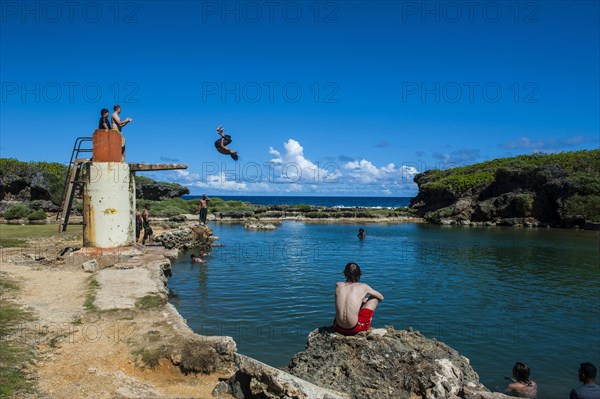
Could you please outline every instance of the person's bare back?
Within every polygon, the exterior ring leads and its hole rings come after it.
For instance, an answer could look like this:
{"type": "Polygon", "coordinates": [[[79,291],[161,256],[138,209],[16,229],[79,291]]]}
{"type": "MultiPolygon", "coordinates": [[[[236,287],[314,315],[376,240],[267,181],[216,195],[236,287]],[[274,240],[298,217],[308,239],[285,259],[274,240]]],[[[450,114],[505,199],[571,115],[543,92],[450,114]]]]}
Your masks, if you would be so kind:
{"type": "Polygon", "coordinates": [[[358,265],[354,263],[348,263],[344,271],[347,281],[337,283],[335,294],[336,317],[334,324],[334,328],[339,332],[347,334],[353,334],[360,331],[365,331],[369,329],[372,315],[379,302],[384,300],[383,295],[366,284],[358,282],[361,273],[358,265]]]}

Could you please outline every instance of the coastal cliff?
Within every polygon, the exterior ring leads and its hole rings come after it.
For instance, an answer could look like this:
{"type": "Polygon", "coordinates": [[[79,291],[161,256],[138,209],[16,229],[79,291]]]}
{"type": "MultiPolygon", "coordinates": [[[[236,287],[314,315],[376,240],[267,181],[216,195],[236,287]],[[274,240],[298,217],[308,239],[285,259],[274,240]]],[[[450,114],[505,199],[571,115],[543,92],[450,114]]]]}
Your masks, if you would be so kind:
{"type": "Polygon", "coordinates": [[[411,200],[411,208],[431,223],[446,224],[518,225],[539,226],[597,228],[600,223],[600,150],[553,154],[537,154],[505,158],[447,170],[430,170],[416,175],[414,179],[420,189],[418,195],[411,200]]]}

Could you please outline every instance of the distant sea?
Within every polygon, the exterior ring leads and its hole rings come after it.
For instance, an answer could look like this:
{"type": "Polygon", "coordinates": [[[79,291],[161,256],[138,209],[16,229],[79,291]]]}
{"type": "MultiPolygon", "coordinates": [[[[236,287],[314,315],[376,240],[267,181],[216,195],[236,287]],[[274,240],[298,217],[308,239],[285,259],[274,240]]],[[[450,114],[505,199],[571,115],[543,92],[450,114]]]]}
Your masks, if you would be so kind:
{"type": "MultiPolygon", "coordinates": [[[[314,196],[223,196],[215,195],[217,197],[227,201],[232,200],[247,202],[259,205],[280,205],[285,204],[289,205],[302,204],[318,206],[352,208],[356,207],[365,208],[387,208],[389,209],[408,206],[410,202],[411,197],[336,197],[314,196]]],[[[194,199],[201,198],[201,196],[187,195],[183,199],[194,199]]]]}

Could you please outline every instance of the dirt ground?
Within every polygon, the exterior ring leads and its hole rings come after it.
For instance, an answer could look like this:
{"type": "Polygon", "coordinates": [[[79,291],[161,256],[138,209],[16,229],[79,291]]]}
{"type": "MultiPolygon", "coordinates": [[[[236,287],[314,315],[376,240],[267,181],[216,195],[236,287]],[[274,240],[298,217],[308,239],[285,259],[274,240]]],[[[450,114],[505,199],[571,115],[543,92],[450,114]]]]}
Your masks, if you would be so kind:
{"type": "Polygon", "coordinates": [[[36,320],[21,324],[14,338],[31,345],[35,349],[36,361],[25,370],[34,382],[34,392],[18,395],[25,398],[213,398],[211,392],[220,380],[228,378],[231,373],[206,375],[194,374],[185,375],[167,359],[160,359],[158,367],[150,368],[140,360],[139,351],[147,345],[155,347],[163,341],[167,343],[174,333],[168,322],[164,306],[149,310],[138,309],[100,312],[86,309],[84,305],[89,291],[90,274],[55,258],[60,249],[69,246],[81,246],[80,242],[63,242],[57,237],[37,240],[33,248],[19,249],[4,249],[0,261],[0,271],[18,284],[20,288],[12,299],[25,308],[30,308],[36,320]]]}

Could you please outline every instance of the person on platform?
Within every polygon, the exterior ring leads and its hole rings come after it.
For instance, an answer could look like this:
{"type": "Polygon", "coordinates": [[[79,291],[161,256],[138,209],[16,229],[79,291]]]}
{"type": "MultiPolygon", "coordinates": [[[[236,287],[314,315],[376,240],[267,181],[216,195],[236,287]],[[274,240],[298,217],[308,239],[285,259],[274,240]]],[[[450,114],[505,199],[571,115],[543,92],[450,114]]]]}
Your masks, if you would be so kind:
{"type": "Polygon", "coordinates": [[[101,113],[101,117],[99,121],[99,124],[98,129],[103,129],[107,131],[111,129],[111,123],[108,117],[109,113],[108,109],[103,108],[100,112],[101,113]]]}
{"type": "MultiPolygon", "coordinates": [[[[122,134],[122,128],[128,124],[134,119],[130,118],[126,118],[125,120],[121,120],[120,115],[122,109],[120,105],[116,104],[113,108],[114,111],[111,118],[112,122],[112,130],[115,130],[122,134]]],[[[125,140],[124,136],[120,136],[122,137],[122,163],[125,159],[125,140]]]]}
{"type": "Polygon", "coordinates": [[[336,283],[335,300],[336,315],[334,321],[334,329],[338,332],[345,335],[353,335],[362,331],[367,331],[370,327],[373,314],[379,303],[384,300],[383,295],[366,284],[360,283],[361,271],[359,266],[352,262],[347,264],[344,270],[346,281],[336,283]]]}

